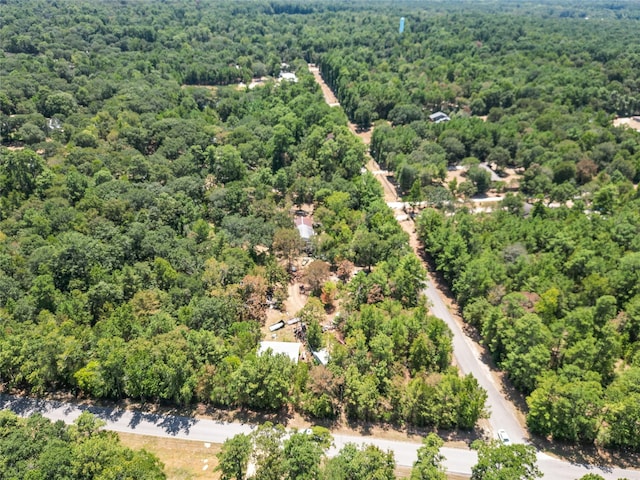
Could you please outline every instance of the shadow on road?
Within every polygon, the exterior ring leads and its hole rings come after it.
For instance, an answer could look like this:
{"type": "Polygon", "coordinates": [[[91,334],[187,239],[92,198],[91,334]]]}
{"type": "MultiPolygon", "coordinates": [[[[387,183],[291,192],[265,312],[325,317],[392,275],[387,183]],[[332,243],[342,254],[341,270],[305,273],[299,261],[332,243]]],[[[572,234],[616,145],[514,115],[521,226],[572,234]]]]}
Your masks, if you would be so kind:
{"type": "Polygon", "coordinates": [[[255,411],[244,409],[227,409],[211,406],[207,406],[199,413],[221,422],[239,422],[243,424],[252,424],[257,425],[269,422],[273,424],[279,424],[288,426],[293,417],[293,412],[285,408],[280,411],[272,413],[255,411]]]}
{"type": "Polygon", "coordinates": [[[193,418],[178,416],[174,416],[170,417],[164,417],[157,425],[164,429],[168,433],[172,435],[176,435],[179,433],[189,433],[191,427],[197,423],[197,419],[193,418]]]}
{"type": "MultiPolygon", "coordinates": [[[[7,409],[12,411],[21,416],[27,416],[35,413],[39,413],[43,414],[47,412],[52,408],[56,408],[52,404],[52,402],[48,402],[43,400],[26,398],[17,398],[4,394],[0,394],[0,409],[7,409]]],[[[58,406],[62,406],[62,404],[58,402],[58,406]]]]}
{"type": "Polygon", "coordinates": [[[174,436],[180,433],[189,433],[191,427],[199,421],[195,418],[178,415],[173,412],[163,412],[163,414],[142,412],[138,410],[128,410],[117,407],[105,407],[93,405],[32,398],[20,397],[4,394],[0,394],[0,410],[8,409],[23,417],[29,416],[36,413],[45,414],[59,410],[61,416],[68,417],[67,421],[74,419],[82,412],[87,411],[103,421],[114,422],[121,420],[126,414],[131,416],[128,426],[134,429],[143,422],[151,424],[161,428],[167,433],[174,436]]]}
{"type": "Polygon", "coordinates": [[[142,422],[153,424],[161,428],[167,433],[174,436],[180,433],[189,433],[191,427],[197,423],[197,419],[193,418],[175,415],[163,415],[151,413],[147,413],[138,411],[133,411],[128,426],[135,430],[142,422]]]}
{"type": "Polygon", "coordinates": [[[618,468],[629,469],[637,469],[640,464],[640,453],[629,450],[622,450],[618,451],[601,449],[595,446],[576,445],[568,444],[556,441],[551,442],[547,439],[534,437],[531,442],[538,450],[568,462],[575,465],[579,465],[594,470],[594,473],[599,473],[595,470],[600,470],[608,473],[612,471],[612,465],[618,468]]]}
{"type": "Polygon", "coordinates": [[[82,410],[86,410],[102,420],[115,422],[121,418],[126,411],[118,408],[112,408],[102,407],[90,405],[79,405],[78,408],[82,410]]]}
{"type": "Polygon", "coordinates": [[[417,437],[413,439],[418,442],[430,433],[435,433],[446,442],[464,444],[469,447],[474,440],[488,440],[485,436],[482,428],[477,427],[472,430],[465,430],[459,429],[451,430],[430,428],[426,427],[404,426],[380,423],[373,423],[358,421],[346,421],[346,425],[351,429],[364,437],[369,436],[376,437],[382,432],[392,435],[388,438],[392,438],[394,432],[398,433],[402,439],[406,434],[410,437],[417,437]]]}

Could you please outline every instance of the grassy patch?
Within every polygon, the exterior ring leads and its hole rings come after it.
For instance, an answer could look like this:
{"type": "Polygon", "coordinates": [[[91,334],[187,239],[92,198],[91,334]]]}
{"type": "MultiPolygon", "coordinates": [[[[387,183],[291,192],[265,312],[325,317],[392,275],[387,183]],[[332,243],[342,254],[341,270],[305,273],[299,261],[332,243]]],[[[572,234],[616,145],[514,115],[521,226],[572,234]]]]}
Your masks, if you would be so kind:
{"type": "Polygon", "coordinates": [[[213,471],[217,464],[216,453],[220,451],[221,444],[210,444],[210,448],[206,448],[204,442],[164,438],[124,433],[119,433],[119,437],[124,445],[134,449],[144,449],[156,455],[165,466],[165,470],[168,480],[181,480],[220,479],[219,473],[213,471]],[[207,470],[202,469],[208,465],[207,470]]]}
{"type": "MultiPolygon", "coordinates": [[[[181,480],[220,479],[219,473],[213,471],[217,464],[216,453],[220,451],[221,444],[211,444],[210,448],[206,448],[203,442],[163,438],[125,433],[119,433],[121,442],[128,447],[136,449],[144,449],[155,454],[165,466],[165,470],[168,480],[181,480]],[[203,470],[204,465],[208,465],[207,469],[203,470]]],[[[411,469],[407,467],[397,467],[395,472],[398,479],[410,478],[411,469]]],[[[468,480],[468,476],[449,474],[447,480],[468,480]]]]}

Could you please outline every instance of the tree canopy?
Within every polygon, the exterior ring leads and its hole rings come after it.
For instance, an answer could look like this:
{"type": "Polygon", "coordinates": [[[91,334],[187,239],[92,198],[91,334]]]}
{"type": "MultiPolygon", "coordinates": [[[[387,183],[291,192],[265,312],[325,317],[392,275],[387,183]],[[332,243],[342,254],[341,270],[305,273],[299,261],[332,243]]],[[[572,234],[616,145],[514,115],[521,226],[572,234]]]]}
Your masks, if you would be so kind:
{"type": "Polygon", "coordinates": [[[104,423],[86,411],[69,427],[60,421],[53,423],[39,414],[35,414],[24,420],[10,411],[0,411],[0,476],[7,479],[46,478],[84,479],[91,478],[109,479],[113,478],[151,480],[161,480],[166,478],[162,464],[155,456],[144,450],[135,451],[121,445],[117,434],[99,429],[104,423]]]}
{"type": "MultiPolygon", "coordinates": [[[[562,440],[638,449],[638,349],[640,334],[639,133],[612,123],[614,116],[640,115],[639,70],[635,37],[640,12],[636,4],[517,2],[261,2],[119,2],[5,0],[0,7],[0,381],[8,387],[37,394],[60,390],[95,398],[128,398],[183,405],[195,402],[272,411],[292,407],[313,418],[338,418],[469,429],[483,416],[486,396],[475,380],[451,368],[451,334],[441,320],[430,316],[421,296],[425,274],[373,175],[361,170],[367,160],[365,145],[349,131],[349,119],[362,129],[375,124],[369,153],[385,168],[394,172],[402,194],[415,206],[423,197],[437,209],[455,210],[454,196],[511,188],[493,215],[474,215],[464,207],[454,212],[426,209],[417,223],[420,239],[464,311],[465,319],[479,330],[492,355],[517,388],[528,396],[531,431],[562,440]],[[322,301],[308,316],[340,304],[340,317],[331,326],[310,320],[309,346],[332,351],[328,366],[256,354],[268,306],[284,304],[297,255],[303,250],[314,255],[305,281],[322,301]],[[313,212],[314,240],[301,244],[291,218],[302,206],[313,212]],[[307,64],[315,62],[344,109],[327,106],[307,64]],[[495,180],[487,169],[519,171],[517,186],[495,180]],[[465,181],[447,181],[448,171],[466,168],[465,181]],[[447,112],[450,122],[430,122],[434,111],[447,112]],[[398,34],[398,17],[406,17],[405,33],[398,34]]],[[[385,456],[372,452],[386,473],[385,456]]]]}

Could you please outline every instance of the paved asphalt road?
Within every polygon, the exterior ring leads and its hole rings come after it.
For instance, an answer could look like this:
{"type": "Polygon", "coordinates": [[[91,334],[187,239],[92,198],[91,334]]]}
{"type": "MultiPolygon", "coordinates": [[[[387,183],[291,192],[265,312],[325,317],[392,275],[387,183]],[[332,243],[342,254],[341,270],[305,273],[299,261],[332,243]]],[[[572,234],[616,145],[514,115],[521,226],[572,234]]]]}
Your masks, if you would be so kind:
{"type": "Polygon", "coordinates": [[[433,282],[429,281],[428,285],[424,292],[431,304],[431,310],[432,314],[445,321],[453,333],[453,353],[460,370],[465,374],[471,373],[477,379],[479,384],[487,391],[488,396],[486,404],[490,414],[489,421],[495,438],[498,429],[505,429],[513,443],[525,443],[527,439],[527,433],[521,426],[517,419],[513,405],[505,399],[494,379],[489,368],[481,359],[480,352],[474,344],[464,333],[447,308],[433,282]]]}
{"type": "MultiPolygon", "coordinates": [[[[429,282],[424,293],[431,303],[431,313],[445,321],[453,333],[453,353],[458,366],[464,374],[471,373],[488,393],[486,405],[490,414],[489,421],[494,438],[499,429],[505,429],[513,443],[525,443],[527,439],[527,433],[521,426],[517,419],[513,405],[507,400],[501,392],[499,386],[494,383],[494,379],[488,367],[481,359],[478,349],[464,333],[447,308],[433,282],[429,282]]],[[[309,65],[309,69],[314,73],[314,78],[321,87],[326,102],[331,105],[339,105],[333,93],[323,80],[317,67],[309,65]]],[[[389,182],[386,176],[376,175],[376,177],[386,191],[391,191],[395,193],[395,189],[389,182]]],[[[407,203],[401,202],[387,202],[392,209],[401,209],[407,203]]],[[[378,164],[374,162],[368,165],[372,172],[381,172],[378,164]]]]}
{"type": "MultiPolygon", "coordinates": [[[[37,400],[6,395],[0,395],[0,409],[9,409],[24,417],[37,412],[52,420],[61,420],[69,424],[86,409],[106,422],[105,428],[114,431],[162,437],[168,437],[214,443],[219,443],[239,433],[250,433],[255,426],[247,424],[222,422],[213,420],[155,414],[118,409],[82,406],[56,401],[37,400]]],[[[575,480],[587,473],[597,473],[608,479],[615,480],[622,477],[632,480],[640,480],[640,471],[587,467],[557,460],[543,454],[538,454],[538,466],[544,473],[546,479],[561,480],[575,480]]],[[[393,451],[398,465],[411,467],[417,457],[416,452],[420,445],[416,443],[379,439],[368,436],[354,436],[334,434],[335,447],[328,454],[334,454],[347,443],[372,444],[384,449],[393,451]]],[[[445,464],[450,473],[469,474],[477,459],[476,452],[464,449],[442,448],[441,453],[446,457],[445,464]]]]}
{"type": "MultiPolygon", "coordinates": [[[[471,373],[488,393],[486,405],[490,415],[489,422],[494,438],[499,429],[504,429],[514,443],[526,443],[528,435],[517,419],[514,407],[503,395],[489,368],[482,360],[478,347],[466,336],[449,311],[434,284],[430,281],[423,292],[431,303],[431,312],[446,322],[453,333],[454,356],[458,366],[464,374],[471,373]]],[[[606,471],[599,468],[590,469],[576,465],[559,461],[539,452],[538,457],[538,464],[545,473],[546,478],[559,479],[575,479],[589,472],[599,473],[606,478],[614,479],[625,476],[630,480],[640,479],[640,472],[626,472],[619,470],[606,471]]],[[[450,472],[469,473],[471,465],[475,463],[475,453],[465,450],[443,449],[443,453],[447,458],[446,465],[450,472]]],[[[397,445],[393,448],[398,464],[407,466],[411,464],[415,455],[416,446],[399,442],[392,442],[397,445]]],[[[325,99],[332,107],[339,104],[317,70],[313,75],[322,88],[325,99]],[[332,98],[326,96],[331,94],[332,98]]],[[[390,208],[402,208],[402,202],[389,202],[390,208]]],[[[375,175],[384,187],[387,180],[385,176],[375,175]]],[[[502,198],[496,198],[485,201],[497,201],[502,198]]],[[[336,436],[336,445],[339,441],[339,436],[336,436]]],[[[366,439],[373,443],[375,439],[366,439]]],[[[389,190],[395,190],[390,185],[389,190]]]]}

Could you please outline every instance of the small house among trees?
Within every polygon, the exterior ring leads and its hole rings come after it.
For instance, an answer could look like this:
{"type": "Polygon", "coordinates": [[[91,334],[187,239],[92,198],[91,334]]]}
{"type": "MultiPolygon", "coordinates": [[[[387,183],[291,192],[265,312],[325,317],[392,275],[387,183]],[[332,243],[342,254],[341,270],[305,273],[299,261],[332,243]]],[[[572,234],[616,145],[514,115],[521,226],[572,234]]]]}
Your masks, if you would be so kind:
{"type": "Polygon", "coordinates": [[[287,342],[265,341],[259,343],[258,354],[260,355],[270,351],[272,355],[285,355],[294,363],[298,363],[298,360],[301,344],[297,342],[287,342]]]}
{"type": "Polygon", "coordinates": [[[430,121],[435,122],[433,123],[438,123],[450,121],[450,117],[444,113],[440,111],[439,111],[429,116],[430,121]]]}
{"type": "Polygon", "coordinates": [[[323,366],[325,366],[328,364],[330,357],[328,350],[323,348],[317,351],[312,351],[312,354],[315,361],[319,364],[323,366]]]}
{"type": "Polygon", "coordinates": [[[313,229],[313,221],[312,217],[296,216],[294,222],[301,238],[306,242],[310,242],[315,233],[313,229]]]}
{"type": "Polygon", "coordinates": [[[298,79],[295,73],[289,72],[280,72],[279,77],[280,80],[296,83],[298,82],[298,79]]]}

